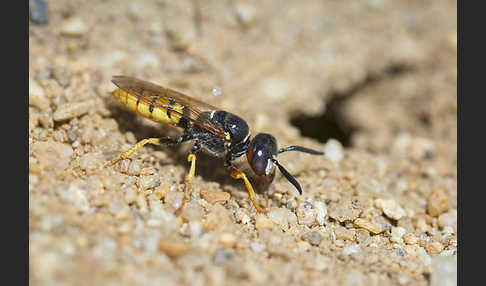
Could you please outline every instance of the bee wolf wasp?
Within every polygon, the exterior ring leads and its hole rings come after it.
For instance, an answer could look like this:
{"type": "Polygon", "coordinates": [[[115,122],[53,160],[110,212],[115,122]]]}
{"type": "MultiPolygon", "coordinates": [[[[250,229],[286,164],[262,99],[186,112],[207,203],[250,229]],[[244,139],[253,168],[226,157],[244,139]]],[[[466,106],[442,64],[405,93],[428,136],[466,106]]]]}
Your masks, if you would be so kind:
{"type": "Polygon", "coordinates": [[[195,174],[196,160],[196,154],[199,150],[203,150],[216,157],[224,159],[224,165],[228,167],[233,178],[243,180],[252,203],[258,212],[265,212],[255,201],[256,197],[253,187],[245,174],[232,165],[233,160],[245,154],[252,170],[266,181],[273,182],[276,166],[289,182],[302,194],[302,188],[296,180],[277,160],[277,155],[287,151],[298,151],[315,155],[324,155],[318,151],[299,146],[291,146],[278,149],[276,139],[272,135],[265,133],[260,133],[251,138],[249,127],[245,120],[235,114],[222,110],[176,91],[149,82],[126,76],[114,76],[111,81],[118,87],[111,94],[129,109],[153,121],[165,123],[181,128],[185,131],[182,136],[175,138],[148,138],[142,140],[113,160],[107,163],[105,167],[111,166],[121,160],[129,158],[135,151],[147,144],[159,145],[164,144],[177,144],[188,141],[194,142],[187,159],[191,163],[189,172],[185,178],[184,201],[187,197],[188,191],[195,174]]]}

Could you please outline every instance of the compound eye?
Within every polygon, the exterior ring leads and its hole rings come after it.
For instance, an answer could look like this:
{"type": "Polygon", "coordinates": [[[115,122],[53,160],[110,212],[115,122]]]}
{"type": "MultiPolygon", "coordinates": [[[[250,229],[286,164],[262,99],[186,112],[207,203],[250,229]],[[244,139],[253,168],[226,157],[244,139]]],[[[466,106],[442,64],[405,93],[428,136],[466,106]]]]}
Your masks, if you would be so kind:
{"type": "Polygon", "coordinates": [[[263,154],[262,150],[259,150],[254,152],[253,155],[249,164],[256,174],[260,176],[265,175],[267,167],[269,161],[267,157],[263,154]]]}
{"type": "Polygon", "coordinates": [[[273,161],[275,158],[277,153],[276,142],[273,136],[265,134],[258,134],[252,141],[249,147],[247,157],[249,163],[251,167],[256,174],[260,176],[267,175],[267,176],[273,173],[275,168],[275,165],[273,161]]]}

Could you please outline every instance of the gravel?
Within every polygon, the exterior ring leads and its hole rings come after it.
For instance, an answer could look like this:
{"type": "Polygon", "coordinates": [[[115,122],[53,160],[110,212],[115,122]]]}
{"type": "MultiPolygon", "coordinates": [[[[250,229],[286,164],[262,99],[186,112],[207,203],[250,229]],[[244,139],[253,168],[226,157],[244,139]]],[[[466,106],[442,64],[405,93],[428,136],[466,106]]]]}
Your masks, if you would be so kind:
{"type": "Polygon", "coordinates": [[[457,237],[457,51],[456,2],[375,1],[367,5],[311,0],[304,5],[290,0],[283,5],[274,1],[236,3],[230,7],[218,2],[172,1],[165,4],[147,1],[92,1],[83,5],[63,0],[49,2],[48,11],[54,11],[47,26],[29,24],[29,280],[32,285],[329,285],[456,285],[457,237]],[[279,171],[267,189],[261,187],[242,155],[234,164],[246,172],[256,191],[261,206],[268,197],[268,214],[256,213],[242,181],[231,178],[221,159],[198,153],[196,173],[183,208],[175,212],[182,204],[185,177],[189,168],[186,159],[192,143],[169,146],[144,146],[130,158],[106,169],[103,165],[145,137],[178,137],[182,130],[148,120],[128,111],[110,97],[112,75],[126,74],[158,83],[244,117],[253,135],[259,132],[273,133],[280,147],[299,145],[326,152],[324,157],[295,152],[280,154],[278,159],[303,187],[301,196],[279,171]],[[214,86],[225,92],[214,97],[214,86]]]}

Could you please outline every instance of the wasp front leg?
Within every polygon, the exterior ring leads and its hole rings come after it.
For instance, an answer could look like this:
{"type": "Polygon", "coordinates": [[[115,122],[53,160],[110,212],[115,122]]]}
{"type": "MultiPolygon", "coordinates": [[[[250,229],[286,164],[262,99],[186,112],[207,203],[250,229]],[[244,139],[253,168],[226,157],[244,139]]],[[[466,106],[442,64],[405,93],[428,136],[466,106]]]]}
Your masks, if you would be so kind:
{"type": "Polygon", "coordinates": [[[256,195],[252,186],[245,173],[239,170],[232,166],[230,168],[231,172],[231,176],[236,179],[242,179],[244,182],[248,192],[250,200],[258,212],[264,213],[268,212],[268,198],[266,202],[266,207],[264,210],[256,203],[255,198],[256,200],[256,195]]]}

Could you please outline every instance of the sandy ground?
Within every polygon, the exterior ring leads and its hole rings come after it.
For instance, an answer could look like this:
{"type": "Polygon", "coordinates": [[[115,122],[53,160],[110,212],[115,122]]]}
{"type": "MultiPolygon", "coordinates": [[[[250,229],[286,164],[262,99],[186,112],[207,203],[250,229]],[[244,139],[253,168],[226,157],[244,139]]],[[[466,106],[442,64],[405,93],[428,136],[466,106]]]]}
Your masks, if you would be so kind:
{"type": "MultiPolygon", "coordinates": [[[[457,48],[456,1],[241,1],[59,1],[47,1],[48,24],[29,23],[29,181],[30,285],[456,285],[457,217],[457,48]],[[110,96],[112,76],[120,74],[133,76],[167,86],[244,117],[254,133],[265,132],[275,135],[280,147],[297,144],[327,152],[323,157],[294,152],[282,154],[278,159],[304,187],[301,196],[280,173],[268,189],[260,190],[258,202],[263,205],[268,196],[270,212],[259,215],[251,204],[242,182],[231,178],[222,161],[204,154],[199,155],[195,178],[182,213],[173,213],[181,203],[185,175],[189,169],[186,157],[191,145],[142,147],[133,157],[106,169],[102,165],[143,138],[181,135],[181,130],[152,122],[128,111],[110,96]],[[336,136],[324,122],[331,119],[343,137],[336,136]]],[[[237,164],[245,166],[244,156],[237,164]]]]}

